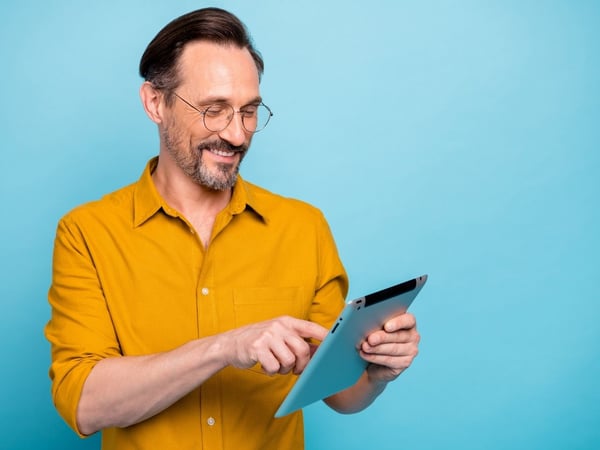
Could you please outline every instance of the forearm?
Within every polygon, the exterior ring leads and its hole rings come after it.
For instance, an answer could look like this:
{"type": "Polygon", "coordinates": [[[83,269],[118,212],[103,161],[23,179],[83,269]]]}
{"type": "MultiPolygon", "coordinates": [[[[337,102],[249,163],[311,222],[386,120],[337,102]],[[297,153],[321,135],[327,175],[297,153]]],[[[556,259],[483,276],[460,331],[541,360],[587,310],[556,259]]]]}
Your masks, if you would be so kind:
{"type": "Polygon", "coordinates": [[[385,389],[387,382],[381,381],[374,381],[370,379],[366,369],[356,384],[324,400],[327,405],[338,412],[345,414],[350,414],[358,412],[369,406],[385,389]]]}
{"type": "Polygon", "coordinates": [[[131,356],[105,359],[97,363],[85,381],[77,411],[77,421],[80,432],[87,435],[110,426],[124,427],[140,422],[162,411],[200,385],[226,365],[221,355],[218,339],[211,337],[190,342],[169,352],[143,356],[131,356]]]}

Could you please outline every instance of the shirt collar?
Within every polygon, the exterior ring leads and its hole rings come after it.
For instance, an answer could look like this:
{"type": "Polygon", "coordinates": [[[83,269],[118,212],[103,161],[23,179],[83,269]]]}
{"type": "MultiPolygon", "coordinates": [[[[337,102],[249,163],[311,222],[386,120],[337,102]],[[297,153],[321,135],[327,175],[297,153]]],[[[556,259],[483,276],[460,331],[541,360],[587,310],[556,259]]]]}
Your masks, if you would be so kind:
{"type": "Polygon", "coordinates": [[[252,211],[259,216],[265,223],[267,219],[265,215],[266,209],[266,205],[263,205],[257,198],[252,188],[251,184],[246,182],[239,174],[236,184],[234,185],[232,197],[227,208],[230,214],[233,215],[239,214],[248,209],[252,211]]]}
{"type": "MultiPolygon", "coordinates": [[[[157,190],[152,179],[152,174],[158,163],[158,157],[154,157],[147,164],[141,176],[136,185],[134,196],[134,227],[138,227],[144,223],[161,209],[167,214],[175,217],[179,214],[170,207],[160,195],[157,190]]],[[[265,223],[267,219],[265,215],[266,205],[262,205],[253,192],[252,185],[246,182],[238,174],[238,179],[233,189],[233,193],[230,202],[225,209],[232,215],[236,215],[245,211],[247,207],[259,216],[265,223]]]]}
{"type": "Polygon", "coordinates": [[[152,174],[158,163],[158,157],[153,157],[147,164],[135,188],[134,197],[134,227],[138,227],[155,214],[155,213],[166,205],[156,189],[152,179],[152,174]]]}

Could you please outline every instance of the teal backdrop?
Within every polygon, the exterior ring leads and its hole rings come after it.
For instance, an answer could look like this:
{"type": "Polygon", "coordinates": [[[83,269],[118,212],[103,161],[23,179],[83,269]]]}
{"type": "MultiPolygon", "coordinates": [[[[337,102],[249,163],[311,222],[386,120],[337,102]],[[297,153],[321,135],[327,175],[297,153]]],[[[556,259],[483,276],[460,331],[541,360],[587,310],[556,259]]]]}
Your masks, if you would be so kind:
{"type": "MultiPolygon", "coordinates": [[[[428,272],[430,280],[413,306],[422,336],[420,354],[411,368],[366,411],[352,416],[337,415],[318,403],[305,409],[307,449],[600,449],[600,2],[587,0],[426,1],[239,1],[211,3],[232,10],[247,24],[267,63],[261,93],[275,114],[272,124],[256,138],[241,171],[246,178],[274,191],[311,202],[326,213],[351,279],[350,297],[428,272]]],[[[137,180],[147,160],[157,153],[157,131],[141,109],[137,65],[146,44],[165,23],[183,13],[208,4],[200,1],[110,0],[99,2],[13,0],[0,3],[1,222],[0,449],[99,449],[99,436],[80,441],[55,412],[49,393],[49,347],[42,334],[50,313],[46,297],[50,280],[53,239],[57,220],[71,208],[137,180]]]]}

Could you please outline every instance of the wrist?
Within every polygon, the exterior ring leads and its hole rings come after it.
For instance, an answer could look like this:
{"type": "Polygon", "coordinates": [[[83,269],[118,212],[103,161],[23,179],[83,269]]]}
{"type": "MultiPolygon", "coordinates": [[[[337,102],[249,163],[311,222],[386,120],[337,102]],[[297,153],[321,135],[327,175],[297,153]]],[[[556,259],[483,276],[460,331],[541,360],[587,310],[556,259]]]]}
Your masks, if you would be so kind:
{"type": "Polygon", "coordinates": [[[193,359],[198,365],[197,369],[203,371],[207,371],[213,374],[223,369],[229,364],[227,355],[226,355],[224,346],[220,339],[218,339],[218,335],[202,338],[193,341],[195,356],[193,359]]]}
{"type": "Polygon", "coordinates": [[[366,374],[367,382],[373,391],[377,393],[377,395],[384,391],[390,380],[381,377],[381,373],[378,366],[370,363],[366,370],[366,374]]]}

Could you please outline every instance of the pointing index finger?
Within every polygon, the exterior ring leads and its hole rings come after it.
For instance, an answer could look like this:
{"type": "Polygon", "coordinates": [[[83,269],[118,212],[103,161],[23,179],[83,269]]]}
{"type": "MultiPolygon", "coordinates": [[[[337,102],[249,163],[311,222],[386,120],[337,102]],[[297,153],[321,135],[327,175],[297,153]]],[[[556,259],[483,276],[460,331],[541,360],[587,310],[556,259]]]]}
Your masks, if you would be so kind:
{"type": "Polygon", "coordinates": [[[312,338],[321,341],[324,339],[328,332],[328,330],[322,326],[316,323],[300,319],[291,318],[291,327],[297,332],[300,337],[305,338],[312,338]]]}

